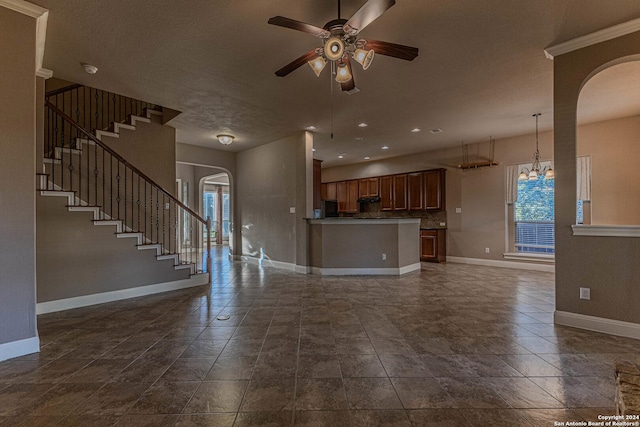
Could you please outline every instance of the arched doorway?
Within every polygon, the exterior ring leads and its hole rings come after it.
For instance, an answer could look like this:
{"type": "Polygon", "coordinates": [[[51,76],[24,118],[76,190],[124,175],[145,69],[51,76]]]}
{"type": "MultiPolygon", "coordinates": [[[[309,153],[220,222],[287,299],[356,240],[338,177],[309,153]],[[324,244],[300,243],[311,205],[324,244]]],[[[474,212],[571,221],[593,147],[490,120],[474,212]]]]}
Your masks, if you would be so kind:
{"type": "Polygon", "coordinates": [[[229,175],[225,172],[218,172],[218,173],[201,178],[200,186],[201,190],[200,192],[202,216],[205,218],[210,218],[212,222],[211,233],[211,240],[212,244],[221,245],[229,245],[231,214],[231,201],[230,182],[229,175]]]}

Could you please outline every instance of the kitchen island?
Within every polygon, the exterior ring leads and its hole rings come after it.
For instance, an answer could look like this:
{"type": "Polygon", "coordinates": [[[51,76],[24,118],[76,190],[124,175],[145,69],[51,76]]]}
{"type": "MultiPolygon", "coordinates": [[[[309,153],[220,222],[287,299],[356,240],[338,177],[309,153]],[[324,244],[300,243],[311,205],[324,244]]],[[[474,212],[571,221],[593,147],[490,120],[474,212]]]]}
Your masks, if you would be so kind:
{"type": "Polygon", "coordinates": [[[327,218],[325,219],[309,219],[309,253],[311,273],[321,275],[399,275],[420,270],[420,218],[327,218]]]}

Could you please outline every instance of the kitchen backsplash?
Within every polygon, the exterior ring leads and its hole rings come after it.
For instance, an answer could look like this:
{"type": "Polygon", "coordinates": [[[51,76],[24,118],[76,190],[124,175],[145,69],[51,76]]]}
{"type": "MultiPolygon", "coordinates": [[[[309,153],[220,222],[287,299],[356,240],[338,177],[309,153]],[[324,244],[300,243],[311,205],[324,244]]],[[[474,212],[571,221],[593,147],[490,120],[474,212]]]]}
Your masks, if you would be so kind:
{"type": "Polygon", "coordinates": [[[372,203],[365,203],[361,204],[361,212],[354,214],[347,214],[343,213],[339,215],[343,217],[366,218],[421,218],[421,228],[442,228],[441,223],[447,223],[447,211],[380,211],[380,202],[374,202],[372,203]]]}

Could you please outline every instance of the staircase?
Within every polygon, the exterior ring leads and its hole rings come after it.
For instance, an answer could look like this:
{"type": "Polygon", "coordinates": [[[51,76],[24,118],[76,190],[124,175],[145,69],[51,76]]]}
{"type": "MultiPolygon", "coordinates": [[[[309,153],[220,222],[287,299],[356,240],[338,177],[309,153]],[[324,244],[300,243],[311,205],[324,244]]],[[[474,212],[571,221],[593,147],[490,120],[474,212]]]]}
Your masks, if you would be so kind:
{"type": "Polygon", "coordinates": [[[190,277],[210,275],[210,222],[202,218],[178,200],[169,192],[109,147],[109,138],[119,138],[122,132],[135,132],[140,123],[162,123],[163,113],[161,107],[80,85],[73,85],[46,94],[45,104],[44,171],[38,174],[37,189],[42,196],[64,197],[69,212],[91,212],[94,226],[113,226],[115,238],[133,240],[138,251],[154,251],[157,261],[172,260],[174,269],[187,272],[190,277]]]}

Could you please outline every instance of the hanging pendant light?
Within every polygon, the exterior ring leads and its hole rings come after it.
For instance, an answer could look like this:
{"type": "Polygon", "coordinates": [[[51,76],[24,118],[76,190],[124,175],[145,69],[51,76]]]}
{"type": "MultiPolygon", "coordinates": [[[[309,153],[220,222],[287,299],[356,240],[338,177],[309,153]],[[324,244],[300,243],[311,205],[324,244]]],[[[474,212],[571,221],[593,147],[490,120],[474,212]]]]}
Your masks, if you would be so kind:
{"type": "Polygon", "coordinates": [[[537,113],[532,116],[536,118],[536,150],[534,154],[534,160],[532,164],[531,169],[523,168],[519,175],[518,180],[522,181],[529,180],[533,181],[538,179],[539,175],[544,175],[545,179],[554,179],[554,171],[550,166],[546,166],[541,172],[542,166],[541,168],[540,160],[538,130],[538,119],[541,113],[537,113]]]}

